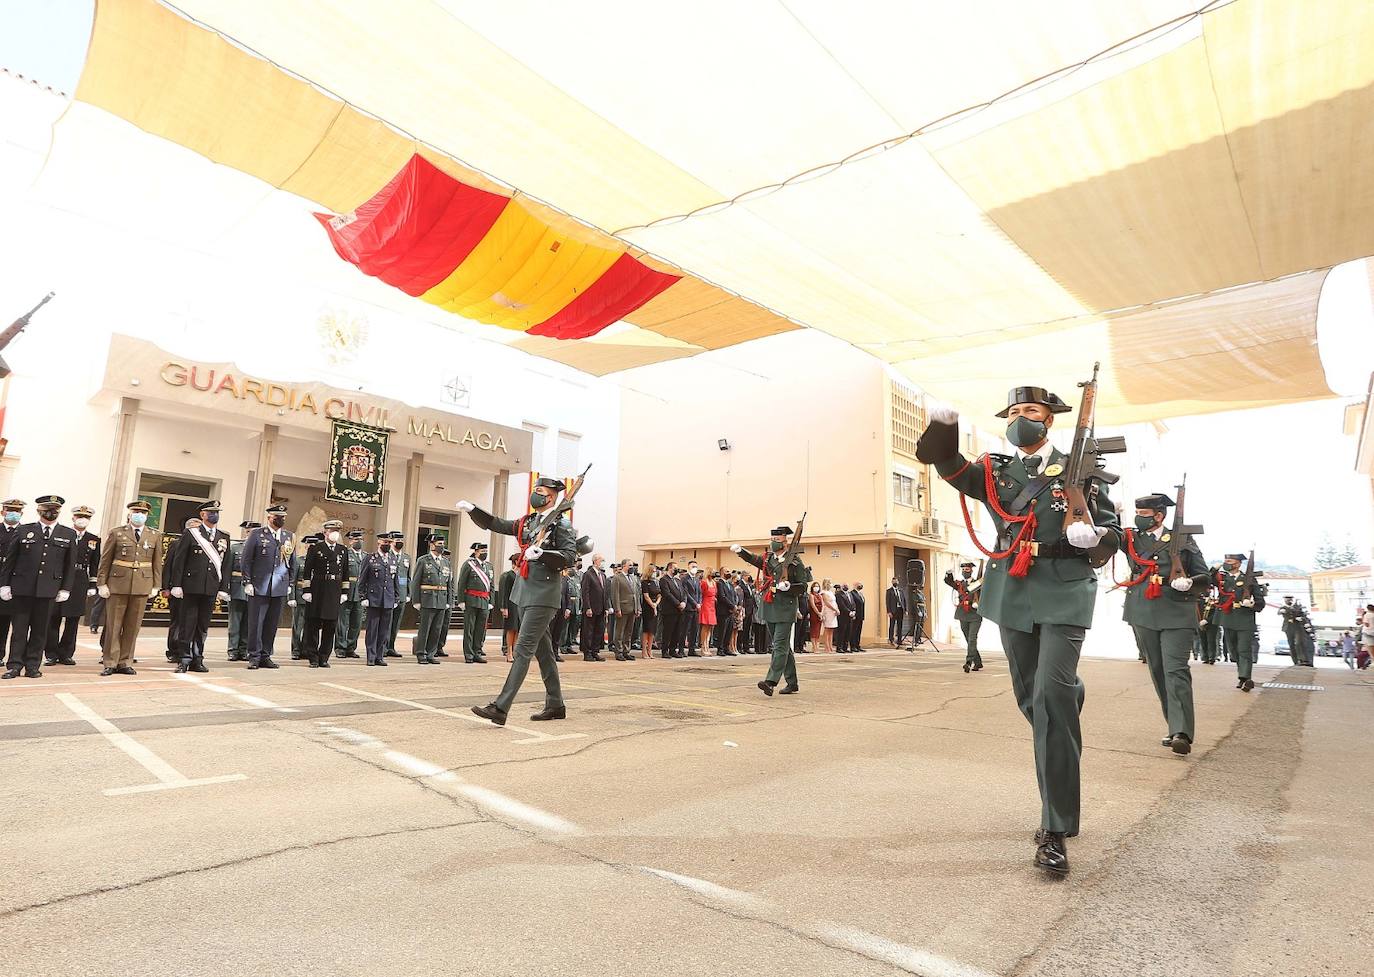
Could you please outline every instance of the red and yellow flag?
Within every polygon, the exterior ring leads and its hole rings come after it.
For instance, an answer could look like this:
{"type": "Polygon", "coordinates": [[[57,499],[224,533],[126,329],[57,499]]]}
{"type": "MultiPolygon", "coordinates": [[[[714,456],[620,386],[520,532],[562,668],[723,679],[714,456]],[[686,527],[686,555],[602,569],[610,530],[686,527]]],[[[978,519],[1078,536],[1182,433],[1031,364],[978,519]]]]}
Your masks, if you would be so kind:
{"type": "Polygon", "coordinates": [[[339,255],[365,273],[464,318],[558,340],[590,337],[628,314],[680,279],[651,269],[623,250],[588,245],[553,229],[513,199],[463,184],[416,155],[375,195],[349,215],[316,214],[339,255]]]}

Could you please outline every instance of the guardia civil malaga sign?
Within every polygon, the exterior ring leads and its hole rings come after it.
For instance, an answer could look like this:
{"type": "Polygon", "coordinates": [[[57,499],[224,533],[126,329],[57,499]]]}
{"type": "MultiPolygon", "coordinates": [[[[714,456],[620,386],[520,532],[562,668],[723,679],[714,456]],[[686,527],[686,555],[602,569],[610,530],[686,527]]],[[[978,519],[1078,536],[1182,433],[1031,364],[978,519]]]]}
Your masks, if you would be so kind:
{"type": "Polygon", "coordinates": [[[324,497],[329,500],[378,507],[383,504],[383,491],[389,430],[335,418],[332,423],[331,454],[324,497]]]}

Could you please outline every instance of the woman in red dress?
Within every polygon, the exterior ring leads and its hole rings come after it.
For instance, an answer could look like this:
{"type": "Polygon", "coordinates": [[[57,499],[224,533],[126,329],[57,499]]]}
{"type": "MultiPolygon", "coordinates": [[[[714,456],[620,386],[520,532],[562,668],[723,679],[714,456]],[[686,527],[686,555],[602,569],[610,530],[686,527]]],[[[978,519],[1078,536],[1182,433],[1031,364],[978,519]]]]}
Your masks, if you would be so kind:
{"type": "Polygon", "coordinates": [[[700,583],[701,597],[701,605],[699,611],[699,647],[704,654],[709,647],[709,642],[717,621],[716,612],[716,597],[718,585],[714,572],[710,573],[703,571],[700,583]]]}
{"type": "Polygon", "coordinates": [[[813,582],[808,596],[809,610],[809,637],[813,651],[817,647],[821,635],[823,619],[823,603],[821,595],[821,588],[819,582],[813,582]]]}

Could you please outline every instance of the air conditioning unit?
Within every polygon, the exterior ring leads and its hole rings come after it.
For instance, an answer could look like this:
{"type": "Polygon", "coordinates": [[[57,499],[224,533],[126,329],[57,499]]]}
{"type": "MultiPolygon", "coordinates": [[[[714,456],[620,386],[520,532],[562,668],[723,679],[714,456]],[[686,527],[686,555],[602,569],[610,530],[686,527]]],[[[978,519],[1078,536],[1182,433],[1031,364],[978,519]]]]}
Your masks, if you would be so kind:
{"type": "Polygon", "coordinates": [[[940,519],[933,517],[922,517],[920,527],[920,536],[936,538],[943,538],[943,532],[940,519]]]}

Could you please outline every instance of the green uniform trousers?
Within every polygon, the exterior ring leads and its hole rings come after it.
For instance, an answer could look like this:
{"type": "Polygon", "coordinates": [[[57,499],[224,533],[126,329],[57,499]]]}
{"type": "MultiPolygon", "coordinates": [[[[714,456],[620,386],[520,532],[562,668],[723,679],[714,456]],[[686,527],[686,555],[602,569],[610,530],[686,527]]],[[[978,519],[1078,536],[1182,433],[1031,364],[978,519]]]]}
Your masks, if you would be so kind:
{"type": "Polygon", "coordinates": [[[417,635],[415,641],[415,653],[418,660],[423,661],[432,660],[441,647],[442,627],[443,619],[450,611],[446,608],[422,608],[419,612],[419,622],[417,635]]]}
{"type": "Polygon", "coordinates": [[[1223,627],[1224,634],[1223,639],[1232,659],[1236,662],[1237,666],[1238,679],[1242,680],[1251,679],[1253,666],[1255,659],[1254,635],[1252,629],[1248,628],[1238,629],[1223,627]]]}
{"type": "Polygon", "coordinates": [[[550,638],[550,625],[556,614],[561,614],[561,609],[554,607],[532,606],[520,608],[520,625],[513,651],[513,660],[503,688],[495,701],[496,706],[503,712],[509,712],[527,674],[531,658],[537,659],[545,689],[545,708],[556,708],[564,706],[554,650],[550,638]]]}
{"type": "Polygon", "coordinates": [[[1073,833],[1079,832],[1080,806],[1080,762],[1082,743],[1080,717],[1085,691],[1076,670],[1086,629],[1078,625],[1036,624],[1030,633],[1003,626],[999,627],[1019,709],[1032,725],[1037,780],[1042,803],[1041,827],[1049,831],[1073,833]]]}
{"type": "Polygon", "coordinates": [[[303,655],[306,617],[306,606],[302,603],[298,602],[296,607],[291,608],[292,623],[291,628],[291,646],[290,657],[295,660],[303,655]]]}
{"type": "Polygon", "coordinates": [[[1195,629],[1154,629],[1135,625],[1136,639],[1144,649],[1151,676],[1168,728],[1169,736],[1182,732],[1191,742],[1194,738],[1194,706],[1190,667],[1190,660],[1195,629]]]}
{"type": "Polygon", "coordinates": [[[335,647],[336,653],[341,652],[356,653],[361,628],[364,616],[361,601],[346,601],[341,604],[339,618],[337,624],[335,647]]]}
{"type": "Polygon", "coordinates": [[[961,629],[966,641],[967,650],[966,659],[966,664],[982,667],[982,662],[977,643],[977,638],[982,622],[982,617],[960,621],[961,629]]]}
{"type": "Polygon", "coordinates": [[[465,661],[471,661],[483,656],[483,648],[489,611],[485,608],[475,608],[469,604],[464,607],[463,625],[463,652],[465,661]]]}
{"type": "Polygon", "coordinates": [[[396,640],[400,629],[401,621],[406,605],[402,602],[397,604],[393,611],[386,637],[385,644],[385,651],[394,653],[396,640]]]}
{"type": "Polygon", "coordinates": [[[1201,660],[1205,663],[1215,663],[1218,655],[1217,645],[1219,628],[1215,625],[1201,626],[1197,631],[1196,641],[1201,651],[1201,660]]]}
{"type": "Polygon", "coordinates": [[[246,599],[235,599],[230,601],[228,612],[228,639],[227,652],[230,657],[247,656],[247,632],[246,627],[247,603],[246,599]]]}
{"type": "Polygon", "coordinates": [[[767,623],[767,626],[772,657],[766,679],[770,683],[776,684],[785,676],[788,686],[798,686],[798,677],[792,641],[794,626],[793,622],[767,623]]]}

